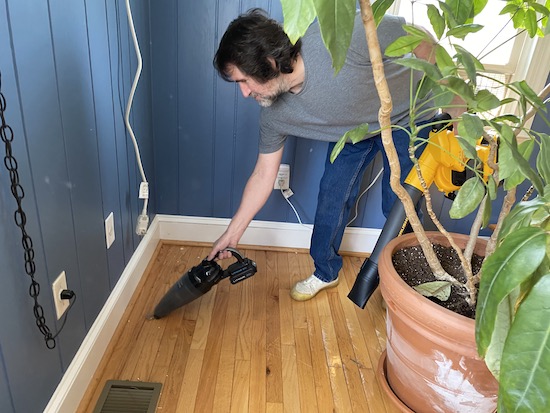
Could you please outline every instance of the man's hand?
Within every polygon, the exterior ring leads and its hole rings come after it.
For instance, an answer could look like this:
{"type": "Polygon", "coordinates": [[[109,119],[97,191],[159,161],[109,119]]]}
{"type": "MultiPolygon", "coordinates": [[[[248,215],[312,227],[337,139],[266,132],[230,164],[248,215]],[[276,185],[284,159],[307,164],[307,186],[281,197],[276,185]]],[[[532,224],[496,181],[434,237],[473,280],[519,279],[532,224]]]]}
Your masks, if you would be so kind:
{"type": "Polygon", "coordinates": [[[224,250],[229,247],[233,248],[237,248],[238,238],[233,236],[228,233],[229,229],[222,234],[222,236],[213,244],[213,248],[207,258],[209,260],[218,259],[222,259],[231,258],[232,256],[231,252],[224,250]]]}

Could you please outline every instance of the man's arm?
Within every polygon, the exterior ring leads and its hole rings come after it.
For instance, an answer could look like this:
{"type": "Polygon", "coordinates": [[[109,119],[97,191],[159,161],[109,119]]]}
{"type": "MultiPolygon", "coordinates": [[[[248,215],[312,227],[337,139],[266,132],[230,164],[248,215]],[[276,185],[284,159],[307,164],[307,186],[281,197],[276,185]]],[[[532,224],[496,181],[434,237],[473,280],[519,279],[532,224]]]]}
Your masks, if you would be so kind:
{"type": "Polygon", "coordinates": [[[244,190],[240,205],[237,211],[226,230],[218,240],[214,244],[212,250],[206,259],[212,260],[219,251],[218,259],[231,258],[231,252],[219,252],[230,246],[235,248],[247,227],[256,214],[263,206],[272,192],[275,180],[277,176],[279,166],[282,158],[283,148],[275,152],[267,154],[259,154],[254,170],[248,180],[244,190]]]}

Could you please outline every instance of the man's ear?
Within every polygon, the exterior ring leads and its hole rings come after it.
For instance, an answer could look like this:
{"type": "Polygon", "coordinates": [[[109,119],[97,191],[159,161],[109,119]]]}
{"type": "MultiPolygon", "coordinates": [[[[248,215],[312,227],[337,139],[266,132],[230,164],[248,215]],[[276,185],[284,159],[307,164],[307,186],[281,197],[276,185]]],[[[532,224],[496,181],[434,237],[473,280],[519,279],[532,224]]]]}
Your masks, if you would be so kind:
{"type": "Polygon", "coordinates": [[[274,70],[280,71],[280,69],[277,64],[275,59],[271,56],[268,56],[267,59],[271,65],[274,70]]]}

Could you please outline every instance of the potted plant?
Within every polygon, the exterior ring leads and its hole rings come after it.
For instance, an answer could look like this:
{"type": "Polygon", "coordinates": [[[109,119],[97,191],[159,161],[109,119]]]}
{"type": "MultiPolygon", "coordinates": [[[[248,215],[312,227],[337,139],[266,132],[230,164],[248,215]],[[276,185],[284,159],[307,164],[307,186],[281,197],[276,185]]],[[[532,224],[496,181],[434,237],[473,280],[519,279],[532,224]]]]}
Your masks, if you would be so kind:
{"type": "MultiPolygon", "coordinates": [[[[536,112],[546,121],[544,100],[550,91],[550,84],[537,93],[523,81],[501,84],[514,92],[513,98],[501,99],[477,85],[478,76],[487,76],[480,61],[465,49],[456,45],[453,57],[438,43],[443,39],[463,38],[470,33],[484,29],[472,20],[487,4],[487,0],[448,0],[427,6],[428,15],[436,35],[434,64],[412,58],[400,59],[401,64],[425,72],[424,80],[414,89],[413,96],[418,96],[430,90],[438,107],[456,113],[459,107],[464,113],[451,119],[460,137],[458,141],[466,158],[489,165],[489,174],[459,159],[473,175],[459,189],[450,212],[452,218],[460,218],[476,211],[468,239],[459,245],[438,220],[431,207],[429,189],[418,166],[418,177],[425,195],[428,214],[448,244],[454,247],[461,263],[464,281],[452,276],[443,268],[416,212],[414,203],[406,189],[401,185],[399,165],[391,136],[391,97],[384,80],[382,57],[376,34],[376,24],[392,4],[392,0],[377,0],[372,6],[368,0],[361,0],[360,4],[374,73],[381,103],[379,118],[384,146],[392,170],[391,185],[404,207],[406,215],[414,231],[415,243],[420,246],[437,282],[421,286],[424,295],[446,293],[458,284],[467,292],[465,300],[475,310],[475,343],[477,351],[499,383],[498,411],[549,411],[550,383],[547,376],[550,367],[550,301],[549,218],[550,138],[547,134],[524,127],[527,121],[536,112]],[[472,270],[471,260],[481,227],[489,225],[488,219],[500,186],[506,193],[492,234],[483,249],[483,263],[480,271],[472,270]],[[536,196],[516,194],[517,186],[526,179],[534,189],[536,196]],[[490,112],[512,101],[518,102],[515,111],[496,116],[490,112]],[[475,148],[482,136],[489,149],[489,156],[481,161],[475,148]]],[[[282,0],[285,28],[292,41],[301,36],[314,18],[318,18],[325,43],[332,56],[336,71],[343,63],[347,49],[346,35],[351,32],[356,1],[331,2],[320,0],[305,2],[282,0]]],[[[548,22],[550,1],[543,5],[533,1],[506,0],[502,12],[509,14],[514,27],[530,36],[543,36],[550,32],[548,22]]],[[[406,26],[407,35],[386,49],[386,54],[401,55],[411,51],[421,42],[429,39],[429,35],[413,26],[406,26]]],[[[365,133],[365,124],[342,137],[341,145],[349,139],[354,142],[362,139],[365,133]]],[[[412,127],[411,148],[422,144],[412,127]]],[[[412,122],[416,110],[413,97],[411,108],[412,122]]]]}

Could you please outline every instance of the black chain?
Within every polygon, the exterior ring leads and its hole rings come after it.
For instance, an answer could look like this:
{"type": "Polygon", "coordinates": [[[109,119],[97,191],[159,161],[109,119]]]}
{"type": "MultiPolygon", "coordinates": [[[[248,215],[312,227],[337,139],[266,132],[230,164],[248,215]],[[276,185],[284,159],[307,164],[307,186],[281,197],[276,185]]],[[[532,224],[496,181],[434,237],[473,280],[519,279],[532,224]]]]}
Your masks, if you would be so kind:
{"type": "Polygon", "coordinates": [[[5,151],[4,164],[9,172],[11,184],[11,192],[17,203],[17,208],[14,215],[16,225],[21,229],[22,237],[22,245],[24,250],[25,270],[31,279],[31,284],[29,289],[29,293],[34,302],[33,310],[38,328],[43,335],[48,348],[52,349],[56,346],[55,338],[46,324],[43,307],[39,304],[38,299],[40,291],[40,285],[35,279],[35,272],[36,268],[34,260],[35,255],[32,240],[26,231],[26,215],[22,208],[22,201],[24,197],[24,191],[19,182],[18,166],[17,162],[12,153],[13,130],[5,121],[4,113],[6,110],[6,100],[1,90],[1,72],[0,74],[0,136],[5,145],[5,151]]]}

